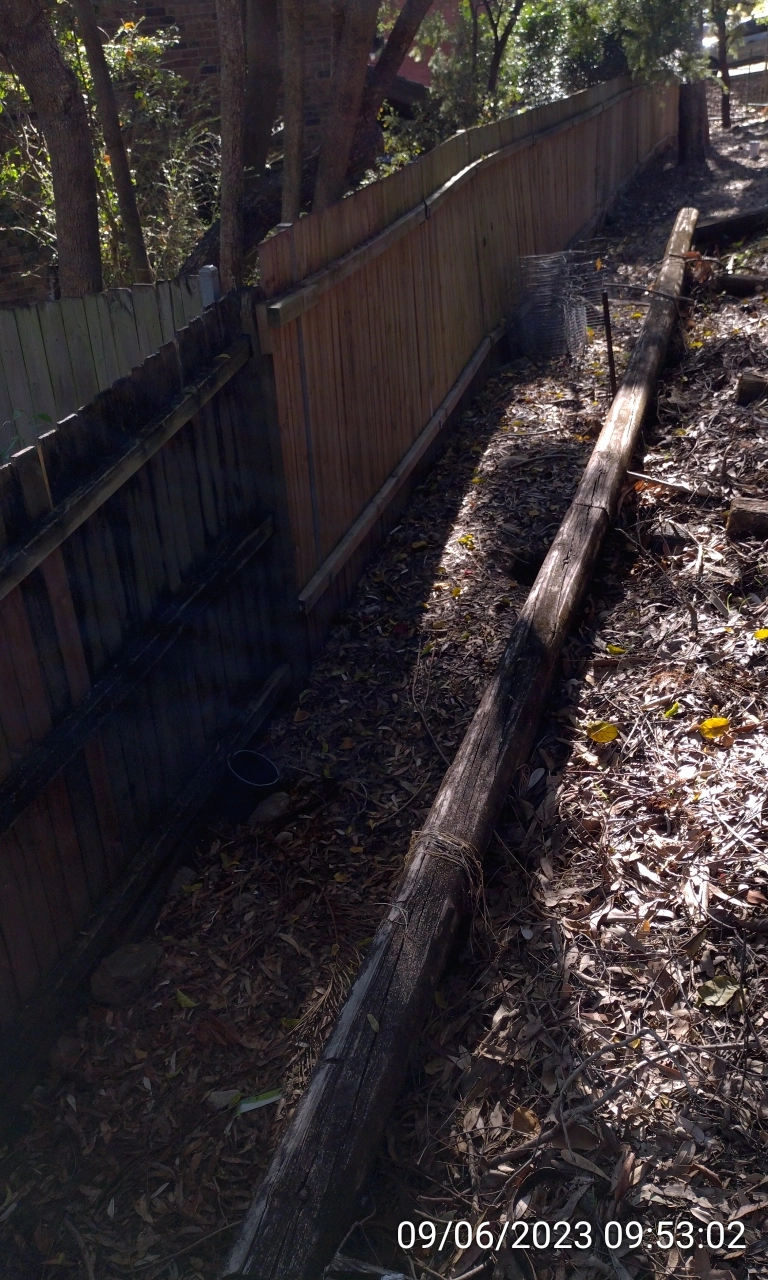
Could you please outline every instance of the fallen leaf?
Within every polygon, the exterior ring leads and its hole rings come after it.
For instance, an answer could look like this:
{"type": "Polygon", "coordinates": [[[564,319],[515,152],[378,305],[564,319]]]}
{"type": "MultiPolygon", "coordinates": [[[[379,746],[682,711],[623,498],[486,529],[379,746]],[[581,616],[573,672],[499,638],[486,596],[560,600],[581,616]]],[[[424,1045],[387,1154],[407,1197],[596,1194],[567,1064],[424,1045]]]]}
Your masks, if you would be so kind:
{"type": "Polygon", "coordinates": [[[375,1033],[378,1033],[380,1024],[379,1023],[373,1014],[369,1012],[366,1016],[369,1023],[375,1033]]]}
{"type": "Polygon", "coordinates": [[[728,1004],[740,989],[739,983],[727,974],[721,974],[697,987],[700,1004],[712,1007],[722,1007],[728,1004]]]}
{"type": "Polygon", "coordinates": [[[667,709],[663,713],[664,718],[671,719],[679,713],[680,709],[680,703],[676,701],[667,709]]]}
{"type": "Polygon", "coordinates": [[[606,648],[608,653],[614,655],[619,655],[627,652],[626,647],[615,644],[607,644],[606,648]]]}
{"type": "Polygon", "coordinates": [[[702,737],[708,740],[714,740],[720,737],[728,731],[730,722],[728,718],[722,717],[710,717],[700,723],[697,727],[702,737]]]}
{"type": "Polygon", "coordinates": [[[587,725],[586,730],[588,737],[593,741],[600,744],[606,744],[612,742],[617,738],[619,731],[616,725],[605,721],[600,721],[587,725]]]}
{"type": "Polygon", "coordinates": [[[279,1100],[282,1096],[282,1090],[278,1088],[257,1095],[242,1099],[238,1104],[236,1114],[240,1115],[261,1108],[279,1100]]]}
{"type": "Polygon", "coordinates": [[[768,640],[768,628],[760,628],[753,633],[754,638],[761,641],[768,640]]]}
{"type": "Polygon", "coordinates": [[[535,1113],[526,1107],[518,1106],[513,1112],[511,1120],[511,1126],[513,1130],[518,1133],[529,1134],[537,1134],[540,1130],[540,1123],[535,1113]]]}
{"type": "Polygon", "coordinates": [[[178,988],[176,991],[176,1000],[181,1008],[189,1009],[197,1006],[199,1002],[190,997],[178,988]]]}
{"type": "Polygon", "coordinates": [[[302,723],[310,718],[310,713],[301,708],[298,708],[295,713],[293,719],[294,723],[302,723]]]}

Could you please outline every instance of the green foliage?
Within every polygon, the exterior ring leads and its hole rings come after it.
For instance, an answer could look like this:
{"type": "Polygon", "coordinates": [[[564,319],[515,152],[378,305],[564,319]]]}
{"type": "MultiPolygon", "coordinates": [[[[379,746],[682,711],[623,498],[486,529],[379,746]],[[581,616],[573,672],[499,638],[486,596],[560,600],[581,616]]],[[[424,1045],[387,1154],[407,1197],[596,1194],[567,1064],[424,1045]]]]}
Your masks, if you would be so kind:
{"type": "Polygon", "coordinates": [[[395,168],[459,130],[500,117],[520,108],[547,102],[628,72],[650,78],[677,75],[691,80],[708,74],[701,46],[701,0],[526,0],[520,7],[500,64],[497,84],[490,86],[492,62],[499,35],[517,8],[511,0],[462,0],[456,21],[450,29],[439,11],[427,18],[420,32],[418,54],[429,60],[433,85],[428,103],[417,109],[413,121],[387,115],[383,119],[389,168],[395,168]]]}
{"type": "MultiPolygon", "coordinates": [[[[218,197],[218,140],[211,105],[205,94],[163,65],[163,56],[177,41],[177,33],[170,29],[146,36],[139,25],[125,21],[104,47],[112,76],[149,257],[157,278],[171,278],[215,214],[218,197]]],[[[0,222],[26,230],[55,257],[55,218],[50,170],[44,139],[22,86],[13,74],[0,72],[0,222]]],[[[100,128],[88,65],[67,0],[57,0],[52,15],[59,44],[82,86],[92,128],[99,199],[100,230],[105,284],[127,284],[131,276],[110,164],[100,128]]]]}

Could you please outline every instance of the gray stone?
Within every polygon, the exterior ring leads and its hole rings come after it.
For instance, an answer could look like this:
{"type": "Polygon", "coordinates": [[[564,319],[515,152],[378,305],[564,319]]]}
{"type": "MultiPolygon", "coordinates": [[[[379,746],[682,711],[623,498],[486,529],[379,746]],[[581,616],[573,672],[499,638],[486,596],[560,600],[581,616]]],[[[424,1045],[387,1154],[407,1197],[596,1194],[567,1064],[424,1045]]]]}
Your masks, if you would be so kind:
{"type": "Polygon", "coordinates": [[[290,807],[291,801],[287,792],[275,792],[260,803],[250,816],[248,824],[253,829],[266,825],[283,817],[290,807]]]}
{"type": "Polygon", "coordinates": [[[131,1005],[148,983],[164,954],[162,947],[152,941],[122,946],[104,959],[91,977],[91,993],[99,1003],[118,1006],[131,1005]]]}
{"type": "Polygon", "coordinates": [[[206,1105],[214,1111],[221,1111],[226,1109],[232,1105],[242,1097],[240,1090],[232,1089],[227,1090],[217,1090],[210,1093],[206,1100],[206,1105]]]}

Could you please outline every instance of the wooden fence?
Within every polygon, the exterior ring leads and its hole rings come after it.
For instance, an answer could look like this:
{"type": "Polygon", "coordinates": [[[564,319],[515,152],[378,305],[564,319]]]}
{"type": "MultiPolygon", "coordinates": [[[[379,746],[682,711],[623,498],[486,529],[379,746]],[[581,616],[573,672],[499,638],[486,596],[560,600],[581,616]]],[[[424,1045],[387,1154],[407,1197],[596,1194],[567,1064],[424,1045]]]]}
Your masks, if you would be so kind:
{"type": "Polygon", "coordinates": [[[43,431],[90,401],[157,351],[204,309],[197,275],[176,281],[114,289],[99,294],[20,307],[0,307],[0,457],[8,457],[13,450],[33,443],[43,431]]]}
{"type": "Polygon", "coordinates": [[[210,790],[231,749],[250,738],[319,644],[331,615],[489,356],[517,296],[516,267],[519,254],[557,249],[591,226],[643,160],[674,131],[676,91],[618,81],[545,108],[460,135],[410,167],[265,241],[260,251],[264,288],[230,296],[207,308],[135,369],[0,466],[0,1026],[0,1112],[22,1097],[44,1042],[66,1016],[71,996],[152,881],[210,790]]]}
{"type": "Polygon", "coordinates": [[[253,293],[213,305],[131,374],[0,466],[0,1024],[17,1028],[0,1050],[0,1109],[23,1092],[23,1065],[56,1021],[57,1001],[64,1004],[159,868],[183,826],[195,814],[234,746],[248,742],[290,681],[285,654],[297,651],[282,620],[286,592],[280,552],[279,465],[270,442],[272,398],[254,334],[253,293]],[[43,998],[19,1012],[42,986],[43,998]]]}
{"type": "Polygon", "coordinates": [[[262,347],[273,355],[300,598],[312,630],[322,636],[328,616],[357,574],[368,536],[397,488],[429,447],[487,351],[492,332],[515,306],[519,255],[559,250],[595,225],[620,188],[656,148],[676,132],[677,86],[634,86],[626,79],[603,84],[565,100],[460,134],[390,178],[363,189],[330,210],[307,217],[263,243],[260,249],[262,284],[270,299],[261,309],[262,347]],[[325,601],[316,624],[311,616],[321,598],[325,601]]]}

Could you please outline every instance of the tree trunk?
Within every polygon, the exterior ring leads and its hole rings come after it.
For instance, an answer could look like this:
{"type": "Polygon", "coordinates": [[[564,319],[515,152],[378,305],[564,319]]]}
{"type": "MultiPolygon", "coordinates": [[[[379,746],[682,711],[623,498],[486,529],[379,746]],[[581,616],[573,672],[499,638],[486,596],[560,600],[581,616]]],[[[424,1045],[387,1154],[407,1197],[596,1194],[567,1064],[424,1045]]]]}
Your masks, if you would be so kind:
{"type": "Polygon", "coordinates": [[[387,41],[366,83],[362,101],[361,120],[376,118],[429,9],[434,0],[405,0],[387,41]]]}
{"type": "Polygon", "coordinates": [[[220,272],[223,292],[239,287],[242,279],[243,245],[243,135],[246,70],[244,28],[242,0],[216,0],[220,50],[221,155],[220,232],[220,272]]]}
{"type": "Polygon", "coordinates": [[[724,10],[717,9],[712,12],[717,29],[718,45],[718,65],[721,81],[721,122],[723,129],[731,129],[730,82],[727,45],[726,12],[724,10]]]}
{"type": "Polygon", "coordinates": [[[352,147],[348,172],[362,171],[370,166],[381,149],[382,132],[378,122],[378,115],[425,16],[434,0],[406,0],[375,66],[368,69],[352,147]]]}
{"type": "Polygon", "coordinates": [[[338,201],[343,196],[358,116],[361,104],[369,57],[376,31],[376,22],[380,0],[347,0],[345,19],[334,70],[333,99],[321,147],[313,206],[314,210],[321,210],[338,201]]]}
{"type": "Polygon", "coordinates": [[[706,85],[704,81],[680,85],[678,124],[678,161],[679,165],[697,166],[705,164],[709,150],[709,127],[707,106],[706,85]]]}
{"type": "Polygon", "coordinates": [[[59,281],[61,296],[78,296],[102,290],[102,282],[96,181],[92,142],[85,104],[74,73],[66,64],[40,0],[0,0],[0,51],[17,74],[28,93],[38,117],[49,151],[54,195],[59,281]]]}
{"type": "Polygon", "coordinates": [[[127,156],[120,125],[116,97],[91,0],[73,0],[73,5],[89,63],[100,120],[116,189],[119,208],[129,255],[133,282],[152,283],[153,276],[148,259],[127,156]]]}
{"type": "Polygon", "coordinates": [[[277,0],[246,0],[247,77],[245,95],[244,152],[244,165],[250,176],[264,170],[276,115],[281,84],[281,73],[278,41],[277,0]]]}
{"type": "Polygon", "coordinates": [[[284,63],[283,83],[284,87],[284,134],[281,221],[287,223],[295,221],[299,215],[301,200],[303,146],[303,81],[304,77],[302,0],[282,0],[284,63]]]}

